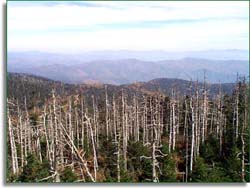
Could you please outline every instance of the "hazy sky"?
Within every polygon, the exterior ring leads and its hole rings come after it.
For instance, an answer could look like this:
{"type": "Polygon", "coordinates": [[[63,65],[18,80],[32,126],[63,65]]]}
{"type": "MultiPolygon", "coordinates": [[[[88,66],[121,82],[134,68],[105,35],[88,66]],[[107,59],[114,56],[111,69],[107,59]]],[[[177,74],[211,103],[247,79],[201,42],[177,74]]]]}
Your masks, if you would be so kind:
{"type": "Polygon", "coordinates": [[[177,2],[166,1],[154,2],[116,2],[112,1],[104,2],[100,1],[90,2],[86,1],[82,2],[31,2],[10,2],[9,0],[7,13],[8,35],[8,51],[23,51],[32,50],[70,53],[97,50],[119,50],[123,49],[132,50],[155,50],[178,51],[185,51],[217,49],[249,49],[249,2],[226,1],[220,2],[216,1],[208,2],[185,2],[181,1],[177,2]]]}

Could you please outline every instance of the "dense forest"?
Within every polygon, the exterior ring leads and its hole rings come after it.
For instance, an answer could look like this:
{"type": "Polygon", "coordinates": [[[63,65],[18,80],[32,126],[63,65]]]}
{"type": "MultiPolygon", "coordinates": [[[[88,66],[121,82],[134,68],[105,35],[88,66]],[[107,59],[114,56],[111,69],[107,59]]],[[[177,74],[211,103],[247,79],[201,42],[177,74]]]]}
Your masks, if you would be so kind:
{"type": "Polygon", "coordinates": [[[219,84],[215,87],[207,82],[205,77],[202,82],[194,81],[188,81],[169,85],[163,90],[153,82],[147,85],[140,83],[122,86],[102,85],[73,85],[20,74],[8,74],[7,117],[7,182],[249,182],[250,175],[249,158],[250,129],[249,125],[248,100],[249,85],[245,78],[237,78],[236,83],[227,85],[219,84]]]}

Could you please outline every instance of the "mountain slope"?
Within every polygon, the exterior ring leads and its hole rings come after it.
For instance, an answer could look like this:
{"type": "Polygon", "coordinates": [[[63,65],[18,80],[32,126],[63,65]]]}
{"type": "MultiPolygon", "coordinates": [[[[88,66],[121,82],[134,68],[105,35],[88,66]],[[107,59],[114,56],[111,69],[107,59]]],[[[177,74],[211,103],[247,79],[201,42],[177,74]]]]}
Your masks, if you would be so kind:
{"type": "Polygon", "coordinates": [[[232,60],[214,60],[200,59],[187,58],[179,60],[149,61],[143,61],[135,59],[111,60],[103,60],[78,63],[73,62],[71,63],[44,62],[44,64],[40,63],[36,63],[20,62],[19,64],[15,61],[8,61],[8,72],[13,72],[33,74],[68,83],[89,83],[89,82],[113,84],[128,84],[140,81],[145,82],[157,78],[175,78],[187,80],[203,80],[204,74],[204,70],[206,70],[206,76],[208,81],[214,83],[222,82],[223,83],[235,82],[237,72],[241,75],[248,75],[249,66],[248,61],[232,60]]]}
{"type": "MultiPolygon", "coordinates": [[[[54,81],[49,79],[32,75],[23,74],[15,73],[8,73],[8,98],[15,98],[20,101],[24,101],[24,96],[34,102],[30,102],[39,106],[43,104],[43,103],[47,98],[51,97],[52,90],[55,89],[56,94],[60,96],[74,95],[79,95],[84,94],[87,98],[91,98],[92,94],[96,96],[97,100],[105,97],[105,84],[66,84],[58,81],[54,81]]],[[[139,82],[131,84],[122,85],[118,86],[114,85],[107,85],[107,90],[110,96],[117,95],[121,95],[122,90],[129,95],[133,95],[136,94],[140,96],[144,94],[150,94],[159,93],[167,95],[170,95],[173,88],[181,94],[190,94],[190,82],[192,86],[192,92],[195,88],[196,82],[191,82],[186,80],[165,78],[158,78],[160,79],[155,79],[148,82],[139,82]]],[[[233,91],[234,85],[232,82],[227,84],[208,84],[207,87],[211,96],[217,95],[221,86],[222,92],[230,94],[233,91]]],[[[198,83],[201,93],[202,91],[203,83],[198,83]]]]}
{"type": "MultiPolygon", "coordinates": [[[[137,90],[141,90],[151,92],[159,92],[163,93],[170,96],[173,88],[182,94],[189,94],[191,90],[193,93],[197,84],[197,83],[193,81],[191,82],[186,80],[178,79],[163,78],[159,78],[146,82],[141,82],[128,85],[128,87],[131,87],[137,90]]],[[[233,91],[235,84],[233,83],[213,84],[206,83],[206,86],[208,90],[211,95],[214,95],[218,93],[219,93],[220,88],[223,93],[231,94],[233,91]]],[[[205,84],[200,82],[199,81],[198,86],[200,88],[200,92],[202,92],[202,89],[204,85],[205,84]]]]}

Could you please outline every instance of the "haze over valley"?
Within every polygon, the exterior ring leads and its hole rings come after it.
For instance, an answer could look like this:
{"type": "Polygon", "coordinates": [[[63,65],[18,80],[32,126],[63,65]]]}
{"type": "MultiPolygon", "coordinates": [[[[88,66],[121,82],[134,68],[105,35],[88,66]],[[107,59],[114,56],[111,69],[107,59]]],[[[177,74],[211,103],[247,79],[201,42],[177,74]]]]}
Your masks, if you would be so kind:
{"type": "Polygon", "coordinates": [[[65,54],[38,52],[8,52],[8,72],[25,73],[41,76],[51,79],[61,81],[67,83],[103,83],[119,85],[120,84],[128,84],[140,81],[147,81],[158,78],[175,78],[189,80],[203,80],[205,70],[207,81],[213,83],[226,83],[235,82],[237,73],[243,76],[247,76],[249,72],[248,52],[243,50],[221,50],[214,51],[178,52],[151,51],[147,52],[143,51],[100,51],[78,54],[65,54]]]}

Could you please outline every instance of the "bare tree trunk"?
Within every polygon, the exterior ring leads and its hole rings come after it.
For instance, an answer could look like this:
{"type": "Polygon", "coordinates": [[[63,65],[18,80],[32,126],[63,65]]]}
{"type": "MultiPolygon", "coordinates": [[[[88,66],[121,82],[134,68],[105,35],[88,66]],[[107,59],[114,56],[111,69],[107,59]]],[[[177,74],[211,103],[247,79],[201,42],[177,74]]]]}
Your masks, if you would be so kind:
{"type": "Polygon", "coordinates": [[[77,148],[79,148],[80,141],[79,143],[80,140],[79,137],[79,125],[78,116],[77,107],[75,107],[75,133],[76,131],[75,135],[76,133],[76,138],[77,148]]]}
{"type": "Polygon", "coordinates": [[[40,131],[38,127],[36,129],[36,134],[35,132],[36,136],[36,146],[35,147],[37,148],[35,148],[40,161],[41,163],[42,161],[41,149],[40,138],[40,132],[39,134],[40,131]]]}
{"type": "MultiPolygon", "coordinates": [[[[11,154],[12,170],[13,174],[17,174],[19,170],[17,156],[17,151],[15,142],[15,138],[14,137],[12,124],[11,120],[11,116],[9,111],[9,107],[7,110],[8,116],[8,122],[9,138],[10,142],[11,154]]],[[[8,101],[7,102],[8,104],[8,101]]]]}
{"type": "Polygon", "coordinates": [[[173,122],[172,124],[173,120],[172,105],[170,105],[170,117],[169,132],[169,154],[171,152],[172,148],[172,141],[173,127],[173,122]]]}
{"type": "Polygon", "coordinates": [[[84,143],[85,145],[84,140],[84,135],[85,137],[84,130],[84,124],[85,126],[84,121],[84,114],[83,101],[83,97],[81,97],[81,138],[82,148],[84,151],[84,143]]]}
{"type": "Polygon", "coordinates": [[[56,101],[55,92],[53,89],[52,93],[53,101],[53,108],[54,124],[55,129],[54,132],[54,136],[55,142],[54,140],[55,146],[54,157],[55,161],[54,165],[55,175],[56,173],[54,181],[56,182],[60,182],[60,176],[58,172],[59,166],[59,162],[58,155],[59,157],[58,148],[58,143],[59,145],[58,138],[58,127],[57,120],[56,105],[56,101]]]}
{"type": "Polygon", "coordinates": [[[200,124],[199,101],[199,91],[198,80],[196,83],[196,98],[195,109],[194,120],[193,118],[194,124],[194,146],[192,147],[196,148],[193,150],[197,152],[194,152],[194,160],[196,160],[196,157],[199,156],[200,139],[201,136],[202,138],[201,137],[202,141],[204,139],[203,135],[204,137],[203,130],[203,126],[201,131],[200,124]],[[202,131],[202,136],[201,134],[202,131]]]}
{"type": "Polygon", "coordinates": [[[143,114],[142,118],[143,124],[143,145],[147,144],[148,143],[147,128],[147,99],[145,95],[144,97],[144,101],[143,114]]]}
{"type": "Polygon", "coordinates": [[[155,141],[153,141],[152,146],[152,176],[153,182],[159,182],[159,181],[156,171],[157,162],[156,157],[156,153],[155,155],[156,151],[156,147],[155,149],[156,145],[155,147],[155,141]]]}
{"type": "Polygon", "coordinates": [[[26,125],[27,133],[26,131],[27,137],[27,153],[31,153],[31,133],[30,128],[31,130],[30,125],[30,123],[29,114],[27,109],[26,96],[24,100],[25,105],[26,119],[26,125]]]}
{"type": "Polygon", "coordinates": [[[97,105],[96,106],[96,130],[95,134],[96,146],[98,150],[99,146],[99,131],[100,133],[99,128],[100,130],[99,125],[100,125],[99,122],[99,111],[97,105]]]}
{"type": "Polygon", "coordinates": [[[189,142],[188,135],[189,137],[188,130],[187,118],[188,112],[188,107],[186,99],[185,100],[185,114],[184,127],[184,131],[185,135],[184,136],[186,139],[186,152],[185,156],[186,154],[185,159],[186,162],[185,167],[186,167],[185,172],[185,181],[188,182],[188,156],[189,158],[188,149],[188,144],[189,142]]]}
{"type": "Polygon", "coordinates": [[[87,123],[90,131],[92,146],[94,161],[94,179],[96,183],[97,180],[97,178],[98,164],[96,150],[94,138],[94,136],[91,124],[90,123],[90,119],[88,117],[84,117],[87,119],[87,123]]]}
{"type": "Polygon", "coordinates": [[[125,100],[123,90],[122,93],[122,125],[123,141],[123,149],[124,165],[124,170],[126,173],[127,169],[127,113],[125,100]]]}
{"type": "Polygon", "coordinates": [[[94,181],[95,183],[95,180],[91,173],[90,173],[89,169],[87,165],[87,161],[83,159],[83,157],[78,150],[75,145],[72,139],[71,138],[71,137],[67,132],[65,128],[64,128],[62,124],[59,124],[63,130],[67,138],[65,138],[65,140],[70,147],[73,148],[74,154],[79,158],[85,169],[87,173],[87,174],[93,183],[94,181]],[[69,141],[69,142],[67,141],[68,139],[69,141]]]}
{"type": "Polygon", "coordinates": [[[194,111],[192,102],[192,98],[191,96],[190,103],[191,112],[192,120],[191,118],[192,128],[192,137],[191,146],[190,161],[190,172],[192,172],[193,168],[193,164],[194,148],[195,141],[194,132],[195,127],[194,120],[194,111]]]}
{"type": "Polygon", "coordinates": [[[121,154],[120,149],[120,142],[121,136],[120,129],[118,126],[116,130],[118,132],[116,133],[117,139],[116,137],[115,142],[117,146],[117,151],[115,153],[117,156],[116,162],[117,172],[117,182],[120,182],[121,178],[120,169],[120,154],[121,156],[120,152],[121,154]]]}
{"type": "Polygon", "coordinates": [[[106,121],[106,135],[108,141],[109,135],[109,105],[108,100],[107,89],[107,85],[105,85],[105,103],[106,111],[105,109],[106,115],[105,117],[106,121]]]}
{"type": "Polygon", "coordinates": [[[172,105],[172,123],[173,123],[172,127],[173,131],[172,130],[173,135],[173,139],[172,150],[175,150],[176,136],[176,123],[175,108],[175,102],[173,102],[172,105]]]}
{"type": "Polygon", "coordinates": [[[50,146],[48,138],[46,123],[46,104],[44,107],[43,122],[43,127],[45,136],[46,144],[46,156],[50,163],[51,163],[52,159],[51,160],[50,150],[50,146]]]}
{"type": "MultiPolygon", "coordinates": [[[[64,151],[63,136],[63,132],[60,126],[58,126],[59,138],[58,143],[59,141],[59,147],[58,145],[59,149],[60,157],[60,162],[63,170],[64,168],[64,151]]],[[[60,107],[59,116],[59,123],[62,123],[62,111],[60,107]]],[[[66,115],[65,117],[67,117],[66,115]]]]}
{"type": "Polygon", "coordinates": [[[207,126],[207,97],[206,82],[206,76],[204,71],[204,78],[203,93],[203,107],[202,122],[202,144],[204,143],[205,139],[205,130],[207,126]]]}
{"type": "Polygon", "coordinates": [[[26,158],[24,156],[24,152],[23,137],[23,129],[22,116],[20,112],[20,110],[18,102],[17,101],[18,114],[19,120],[20,132],[19,130],[20,136],[20,153],[21,157],[20,155],[21,161],[21,168],[23,168],[25,163],[26,158]]]}
{"type": "Polygon", "coordinates": [[[93,125],[94,129],[93,133],[94,131],[93,135],[94,133],[94,140],[96,144],[97,142],[97,131],[98,133],[97,128],[97,121],[96,106],[95,99],[94,95],[92,95],[92,99],[93,111],[93,123],[94,127],[93,125]]]}
{"type": "MultiPolygon", "coordinates": [[[[72,108],[71,104],[72,106],[71,98],[70,96],[68,101],[69,109],[68,114],[69,128],[69,134],[71,138],[71,140],[75,141],[74,140],[73,130],[72,121],[72,108]]],[[[71,160],[73,164],[74,158],[73,160],[73,155],[74,151],[72,147],[71,150],[71,160]]]]}
{"type": "Polygon", "coordinates": [[[117,120],[116,117],[117,119],[116,115],[117,117],[116,112],[116,107],[115,98],[113,95],[113,121],[114,135],[115,144],[117,141],[117,120]]]}
{"type": "Polygon", "coordinates": [[[245,163],[245,142],[244,140],[245,130],[247,127],[247,123],[248,113],[247,115],[248,109],[248,102],[247,98],[248,90],[247,84],[245,83],[245,79],[244,81],[244,88],[245,86],[244,95],[244,117],[243,124],[241,132],[241,140],[242,144],[241,151],[242,156],[241,161],[241,178],[243,182],[246,182],[245,178],[246,174],[245,163]]]}
{"type": "Polygon", "coordinates": [[[242,156],[241,163],[242,168],[241,169],[241,178],[244,183],[245,181],[245,144],[243,136],[243,135],[242,133],[241,138],[242,145],[241,152],[242,156]]]}
{"type": "Polygon", "coordinates": [[[236,140],[237,142],[239,131],[239,87],[238,78],[238,74],[237,72],[237,76],[236,89],[236,97],[235,95],[236,99],[236,113],[235,111],[236,115],[236,121],[235,134],[236,140]]]}

